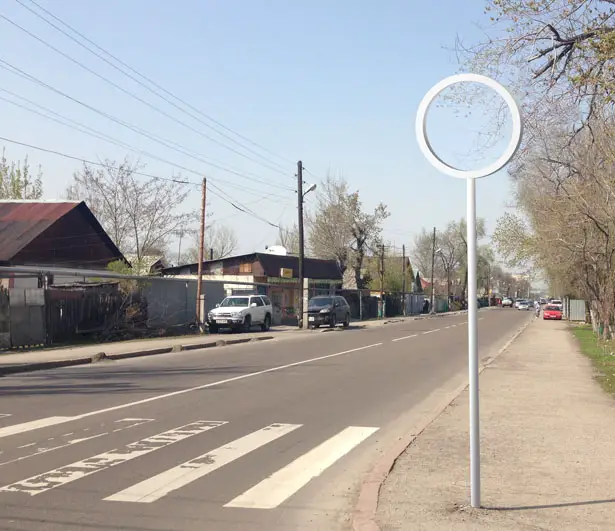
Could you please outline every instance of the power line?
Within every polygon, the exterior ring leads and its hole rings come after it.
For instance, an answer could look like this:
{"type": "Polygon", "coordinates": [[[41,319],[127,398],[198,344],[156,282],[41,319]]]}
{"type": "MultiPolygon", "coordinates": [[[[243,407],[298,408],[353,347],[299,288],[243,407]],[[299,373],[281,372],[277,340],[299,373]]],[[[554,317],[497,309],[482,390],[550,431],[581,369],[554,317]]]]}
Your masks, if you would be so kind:
{"type": "Polygon", "coordinates": [[[109,120],[160,144],[166,147],[207,164],[211,166],[243,178],[258,181],[267,186],[288,190],[294,190],[286,186],[274,184],[262,179],[255,177],[251,179],[245,175],[229,169],[212,162],[206,157],[201,158],[192,154],[176,144],[163,138],[148,132],[138,127],[123,121],[80,100],[65,93],[6,61],[0,59],[0,67],[31,82],[41,86],[108,119],[109,120]]]}
{"type": "MultiPolygon", "coordinates": [[[[65,126],[118,146],[138,154],[157,160],[175,167],[180,167],[175,163],[161,158],[146,151],[138,149],[131,145],[96,130],[79,122],[63,116],[58,113],[10,91],[0,87],[0,91],[7,93],[26,102],[58,117],[50,116],[44,113],[28,107],[19,103],[0,96],[1,100],[65,126]]],[[[227,182],[226,185],[231,187],[250,192],[260,194],[261,191],[242,186],[235,185],[227,182]]],[[[280,195],[277,195],[277,198],[288,199],[280,195]]],[[[201,175],[196,170],[192,170],[192,172],[201,175]]],[[[268,197],[272,196],[277,194],[269,194],[268,197]]]]}
{"type": "Polygon", "coordinates": [[[274,162],[274,164],[280,167],[278,168],[269,165],[221,142],[161,109],[109,79],[51,44],[4,15],[0,14],[0,18],[4,19],[7,22],[67,59],[93,75],[104,81],[122,92],[169,119],[174,121],[191,131],[231,151],[240,156],[259,164],[268,169],[279,173],[286,176],[285,170],[274,162]]]}
{"type": "MultiPolygon", "coordinates": [[[[78,157],[54,150],[33,145],[0,136],[0,140],[6,142],[24,147],[59,156],[69,159],[100,167],[109,168],[108,164],[92,161],[84,158],[78,157]]],[[[279,228],[279,226],[262,217],[246,208],[243,208],[240,203],[235,200],[216,186],[215,188],[221,191],[224,195],[214,191],[210,192],[215,196],[227,203],[237,210],[250,215],[259,220],[275,228],[279,228]]],[[[148,177],[153,179],[171,182],[178,184],[201,187],[200,183],[196,183],[192,181],[188,181],[171,178],[166,178],[138,171],[133,171],[132,174],[148,177]]]]}
{"type": "MultiPolygon", "coordinates": [[[[124,67],[149,83],[161,91],[212,122],[254,146],[284,161],[292,164],[293,162],[286,158],[268,149],[244,136],[196,108],[135,69],[90,39],[60,18],[49,11],[33,0],[29,1],[37,7],[37,8],[55,20],[103,53],[124,67]]],[[[24,5],[21,0],[15,0],[21,5],[52,26],[75,42],[106,62],[118,70],[118,66],[114,65],[76,39],[32,9],[24,5]]],[[[207,124],[203,124],[224,136],[224,134],[207,124]]],[[[134,77],[122,71],[127,76],[139,83],[134,77]]],[[[144,85],[150,92],[152,89],[144,85]]]]}

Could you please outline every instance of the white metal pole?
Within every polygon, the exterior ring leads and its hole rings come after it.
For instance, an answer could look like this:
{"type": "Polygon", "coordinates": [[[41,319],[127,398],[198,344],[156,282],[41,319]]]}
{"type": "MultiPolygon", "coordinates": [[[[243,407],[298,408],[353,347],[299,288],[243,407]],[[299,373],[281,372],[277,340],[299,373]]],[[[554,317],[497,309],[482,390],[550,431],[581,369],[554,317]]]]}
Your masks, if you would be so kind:
{"type": "Polygon", "coordinates": [[[477,286],[477,244],[476,221],[476,179],[467,178],[467,213],[466,217],[467,229],[468,296],[468,348],[469,382],[470,432],[470,456],[471,506],[475,508],[480,507],[480,437],[479,414],[479,368],[478,345],[477,286]]]}

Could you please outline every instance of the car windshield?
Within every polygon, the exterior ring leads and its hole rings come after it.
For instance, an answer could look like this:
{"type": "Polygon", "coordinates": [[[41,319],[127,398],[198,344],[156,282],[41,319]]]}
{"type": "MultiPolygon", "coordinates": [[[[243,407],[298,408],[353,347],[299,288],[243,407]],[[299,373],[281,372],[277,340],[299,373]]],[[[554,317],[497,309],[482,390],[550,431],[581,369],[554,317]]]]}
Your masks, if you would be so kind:
{"type": "Polygon", "coordinates": [[[323,297],[321,298],[315,298],[310,300],[308,304],[308,308],[312,308],[315,309],[327,307],[332,305],[332,298],[328,297],[323,297]]]}
{"type": "Polygon", "coordinates": [[[249,307],[249,297],[227,297],[221,302],[220,307],[249,307]]]}
{"type": "Polygon", "coordinates": [[[551,304],[556,305],[562,304],[562,301],[560,300],[555,299],[551,301],[551,304]]]}
{"type": "Polygon", "coordinates": [[[560,311],[559,307],[551,305],[548,305],[546,308],[546,310],[551,311],[560,311]]]}

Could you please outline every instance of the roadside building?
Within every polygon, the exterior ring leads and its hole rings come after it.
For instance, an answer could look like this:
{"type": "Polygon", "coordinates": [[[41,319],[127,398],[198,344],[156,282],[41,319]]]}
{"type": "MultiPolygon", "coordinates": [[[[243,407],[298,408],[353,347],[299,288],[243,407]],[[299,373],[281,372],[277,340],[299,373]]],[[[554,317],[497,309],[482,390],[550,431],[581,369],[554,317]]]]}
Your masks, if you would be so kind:
{"type": "MultiPolygon", "coordinates": [[[[258,293],[266,295],[270,298],[274,307],[273,324],[295,324],[297,320],[297,310],[299,302],[299,283],[298,276],[299,260],[297,256],[256,252],[247,254],[209,261],[203,263],[203,279],[207,281],[221,281],[226,295],[248,293],[258,293]]],[[[341,287],[342,275],[335,260],[325,260],[310,258],[304,258],[304,276],[312,281],[310,287],[311,295],[318,293],[330,293],[341,287]]],[[[162,275],[186,278],[197,278],[198,263],[163,269],[162,275]]]]}

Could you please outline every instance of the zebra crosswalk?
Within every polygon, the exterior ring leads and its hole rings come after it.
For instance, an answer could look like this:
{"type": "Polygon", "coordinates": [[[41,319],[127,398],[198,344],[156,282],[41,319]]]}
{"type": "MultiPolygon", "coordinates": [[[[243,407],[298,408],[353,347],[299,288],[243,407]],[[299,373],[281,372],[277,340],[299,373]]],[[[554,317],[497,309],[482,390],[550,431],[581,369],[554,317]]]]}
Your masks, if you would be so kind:
{"type": "MultiPolygon", "coordinates": [[[[121,489],[114,492],[105,492],[104,484],[97,490],[103,503],[151,504],[176,492],[235,462],[250,458],[255,451],[266,446],[274,445],[289,434],[310,428],[301,424],[274,423],[244,434],[216,448],[196,456],[181,456],[190,458],[165,470],[152,470],[151,475],[133,484],[123,484],[121,489]]],[[[54,489],[59,489],[84,478],[112,470],[122,470],[122,466],[154,452],[172,452],[174,444],[207,436],[207,432],[229,426],[229,422],[199,420],[160,433],[154,434],[116,448],[67,464],[54,468],[0,487],[0,499],[8,493],[31,496],[40,496],[54,489]]],[[[380,428],[349,426],[326,440],[317,442],[315,446],[274,471],[242,492],[233,493],[235,497],[222,504],[224,508],[258,509],[273,509],[281,505],[376,432],[380,428]]],[[[111,480],[110,485],[118,486],[128,480],[120,473],[120,482],[111,480]]],[[[141,423],[141,428],[147,426],[148,432],[152,423],[141,423]]],[[[150,464],[147,468],[149,474],[152,468],[150,464]]],[[[246,485],[236,487],[241,491],[246,485]]]]}

